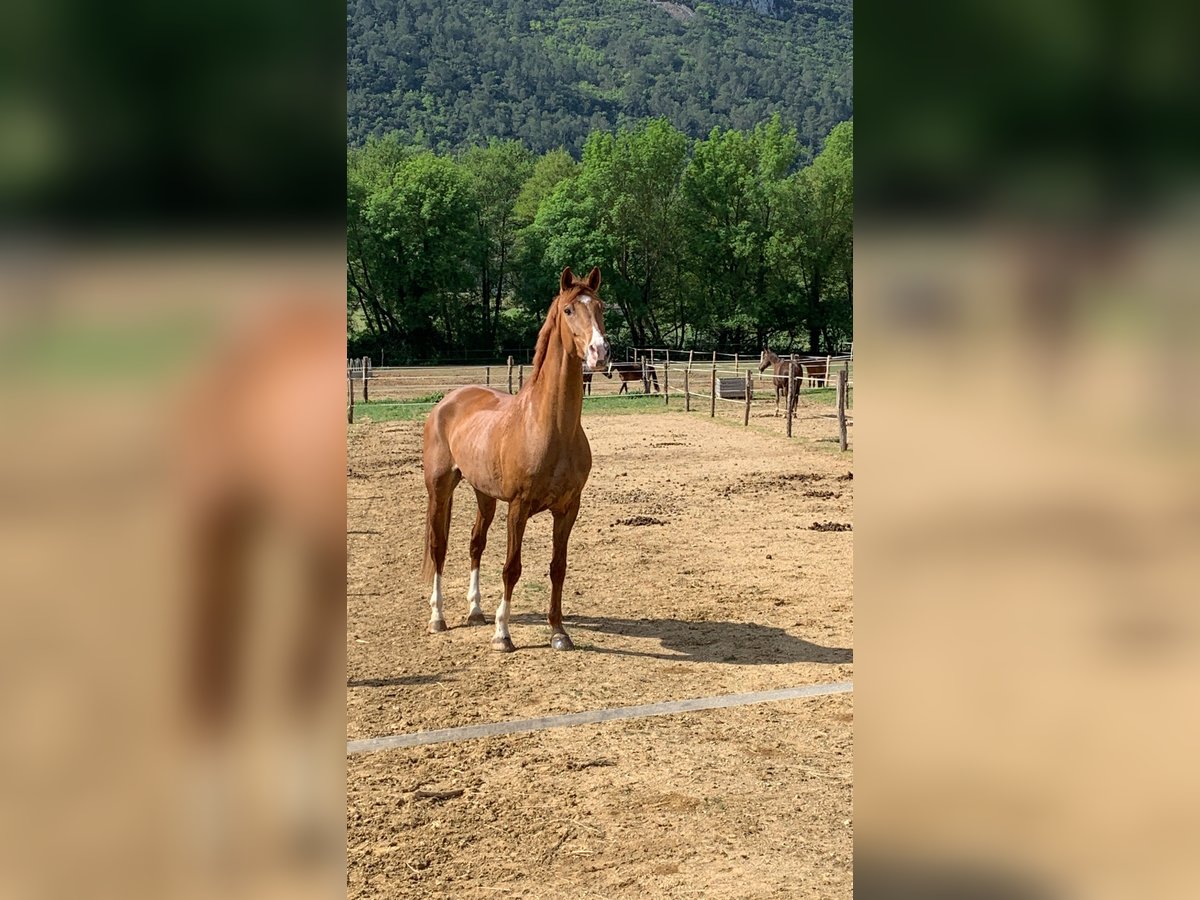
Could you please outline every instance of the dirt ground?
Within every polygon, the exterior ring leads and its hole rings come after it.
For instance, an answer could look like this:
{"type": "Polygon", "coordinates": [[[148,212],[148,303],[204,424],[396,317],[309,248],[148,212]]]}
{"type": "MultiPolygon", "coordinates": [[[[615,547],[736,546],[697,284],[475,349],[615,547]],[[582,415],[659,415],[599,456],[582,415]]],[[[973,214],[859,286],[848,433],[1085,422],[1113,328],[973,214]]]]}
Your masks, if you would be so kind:
{"type": "MultiPolygon", "coordinates": [[[[491,627],[466,627],[469,532],[474,515],[474,496],[464,482],[457,493],[444,583],[448,633],[426,635],[428,587],[419,580],[425,507],[418,421],[349,426],[349,531],[347,736],[354,739],[576,711],[852,679],[852,530],[852,475],[852,454],[838,454],[825,418],[800,419],[797,440],[694,413],[666,412],[584,417],[595,460],[569,553],[563,612],[578,651],[558,654],[548,647],[550,515],[532,518],[525,534],[523,576],[514,594],[513,655],[490,651],[491,627]]],[[[852,699],[845,694],[355,755],[348,759],[348,894],[352,897],[850,897],[852,888],[852,699]],[[440,800],[418,797],[416,791],[462,791],[461,796],[440,800]]],[[[490,618],[498,601],[506,523],[501,504],[481,567],[485,610],[490,618]]]]}

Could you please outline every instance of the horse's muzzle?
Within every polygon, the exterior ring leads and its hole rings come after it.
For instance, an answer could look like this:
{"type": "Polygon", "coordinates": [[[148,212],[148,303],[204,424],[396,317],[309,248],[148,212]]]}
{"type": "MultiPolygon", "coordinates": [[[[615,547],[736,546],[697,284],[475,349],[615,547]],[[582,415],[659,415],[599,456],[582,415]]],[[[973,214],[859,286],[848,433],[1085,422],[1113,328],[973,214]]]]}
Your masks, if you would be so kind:
{"type": "Polygon", "coordinates": [[[606,339],[602,339],[597,342],[594,338],[587,348],[585,362],[588,368],[597,371],[606,369],[609,361],[609,346],[606,339]]]}

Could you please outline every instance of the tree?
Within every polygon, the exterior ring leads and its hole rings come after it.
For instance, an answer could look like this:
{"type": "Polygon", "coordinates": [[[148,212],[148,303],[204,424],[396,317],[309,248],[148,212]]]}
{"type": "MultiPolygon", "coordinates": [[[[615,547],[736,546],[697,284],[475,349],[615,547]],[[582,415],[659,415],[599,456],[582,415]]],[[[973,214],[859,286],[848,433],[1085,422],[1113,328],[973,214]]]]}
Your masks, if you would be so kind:
{"type": "Polygon", "coordinates": [[[525,280],[531,291],[567,264],[580,269],[599,264],[605,271],[605,296],[618,307],[631,338],[639,344],[663,341],[656,305],[660,276],[671,267],[671,258],[678,250],[678,210],[680,178],[686,163],[688,139],[664,120],[655,120],[633,129],[622,129],[615,135],[600,131],[589,135],[578,176],[561,181],[539,204],[537,216],[523,236],[529,250],[527,267],[542,274],[525,280]]]}
{"type": "Polygon", "coordinates": [[[560,149],[534,160],[520,145],[496,142],[453,158],[418,149],[394,138],[371,139],[348,160],[348,311],[351,330],[389,348],[389,358],[433,355],[450,348],[496,349],[500,342],[530,342],[564,265],[582,272],[597,264],[604,270],[612,339],[646,346],[758,348],[772,335],[787,334],[786,350],[803,334],[812,352],[824,352],[852,333],[852,122],[834,128],[813,163],[797,169],[807,156],[796,131],[776,116],[748,131],[716,130],[693,144],[664,119],[588,136],[581,165],[560,149]]]}
{"type": "Polygon", "coordinates": [[[718,343],[742,344],[747,330],[753,330],[756,345],[785,318],[783,287],[768,258],[768,246],[779,225],[779,186],[801,154],[795,130],[785,129],[778,115],[750,132],[714,129],[706,140],[698,141],[684,179],[688,269],[697,280],[690,312],[695,325],[714,333],[718,343]]]}
{"type": "Polygon", "coordinates": [[[811,353],[829,352],[837,339],[849,334],[852,297],[853,175],[853,122],[847,121],[835,127],[813,163],[789,178],[780,191],[782,226],[773,237],[770,256],[786,278],[805,299],[801,315],[808,333],[811,353]]]}
{"type": "Polygon", "coordinates": [[[351,150],[348,168],[348,286],[351,305],[356,304],[370,333],[406,353],[415,347],[446,347],[452,344],[460,318],[454,306],[458,295],[472,287],[478,237],[474,200],[468,177],[453,160],[425,151],[412,151],[393,140],[370,141],[360,151],[351,150]]]}
{"type": "Polygon", "coordinates": [[[501,306],[519,224],[514,207],[533,168],[532,155],[521,143],[511,140],[490,142],[486,147],[472,147],[462,155],[462,163],[471,180],[478,234],[478,285],[482,307],[480,319],[485,337],[495,347],[501,306]],[[489,304],[493,301],[494,313],[489,313],[489,304]]]}

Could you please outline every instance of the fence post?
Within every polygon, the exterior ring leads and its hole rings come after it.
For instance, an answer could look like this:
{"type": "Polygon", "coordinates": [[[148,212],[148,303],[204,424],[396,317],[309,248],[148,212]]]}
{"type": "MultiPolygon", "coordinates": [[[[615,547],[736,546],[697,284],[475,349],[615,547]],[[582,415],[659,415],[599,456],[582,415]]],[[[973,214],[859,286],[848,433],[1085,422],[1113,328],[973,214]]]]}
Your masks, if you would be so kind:
{"type": "Polygon", "coordinates": [[[739,371],[739,355],[736,351],[734,355],[735,367],[735,372],[739,371]]]}
{"type": "Polygon", "coordinates": [[[508,391],[511,395],[513,392],[513,372],[514,360],[512,356],[510,355],[507,360],[508,374],[508,391]]]}
{"type": "Polygon", "coordinates": [[[715,368],[717,364],[717,352],[714,350],[712,353],[712,366],[715,368]]]}
{"type": "Polygon", "coordinates": [[[523,372],[524,366],[522,363],[518,368],[518,392],[523,388],[523,372]]]}
{"type": "Polygon", "coordinates": [[[363,402],[368,403],[369,401],[368,380],[369,358],[364,356],[362,360],[363,402]]]}
{"type": "Polygon", "coordinates": [[[642,376],[644,391],[645,394],[649,394],[649,379],[646,358],[644,354],[641,358],[642,376]]]}
{"type": "Polygon", "coordinates": [[[823,387],[828,387],[828,383],[830,371],[830,367],[831,357],[827,355],[825,363],[825,377],[823,383],[823,387]]]}
{"type": "Polygon", "coordinates": [[[838,372],[837,395],[837,404],[840,447],[842,451],[846,451],[848,446],[847,435],[847,425],[845,411],[848,379],[847,378],[847,371],[844,367],[838,372]]]}
{"type": "Polygon", "coordinates": [[[786,431],[787,437],[791,439],[793,432],[793,413],[796,400],[796,392],[795,365],[789,366],[786,431]]]}
{"type": "Polygon", "coordinates": [[[685,367],[684,374],[685,411],[686,412],[690,412],[690,399],[689,376],[689,371],[685,367]]]}
{"type": "Polygon", "coordinates": [[[752,377],[750,370],[747,370],[745,378],[745,387],[744,426],[748,426],[750,412],[752,387],[751,382],[752,377]]]}
{"type": "Polygon", "coordinates": [[[490,386],[490,366],[485,366],[485,385],[490,386]]]}
{"type": "Polygon", "coordinates": [[[669,359],[664,361],[663,382],[662,387],[664,398],[664,406],[669,406],[669,359]]]}
{"type": "Polygon", "coordinates": [[[688,369],[690,372],[693,362],[694,354],[694,350],[689,350],[688,359],[688,369]]]}
{"type": "Polygon", "coordinates": [[[352,370],[347,366],[348,400],[348,423],[353,425],[354,394],[352,380],[352,370]]]}
{"type": "Polygon", "coordinates": [[[714,366],[711,370],[710,410],[710,417],[715,417],[716,399],[716,388],[717,382],[716,369],[714,366]]]}

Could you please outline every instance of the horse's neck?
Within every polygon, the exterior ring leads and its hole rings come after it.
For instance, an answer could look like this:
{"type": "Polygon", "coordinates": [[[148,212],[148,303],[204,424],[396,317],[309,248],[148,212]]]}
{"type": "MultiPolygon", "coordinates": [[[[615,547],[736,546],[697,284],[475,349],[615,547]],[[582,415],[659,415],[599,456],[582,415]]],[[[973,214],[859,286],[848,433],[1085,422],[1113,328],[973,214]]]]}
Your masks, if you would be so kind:
{"type": "Polygon", "coordinates": [[[529,389],[530,393],[529,414],[534,418],[529,424],[537,428],[565,434],[572,434],[579,428],[583,402],[582,396],[583,384],[582,362],[565,352],[557,338],[553,337],[538,370],[531,375],[529,389]]]}

